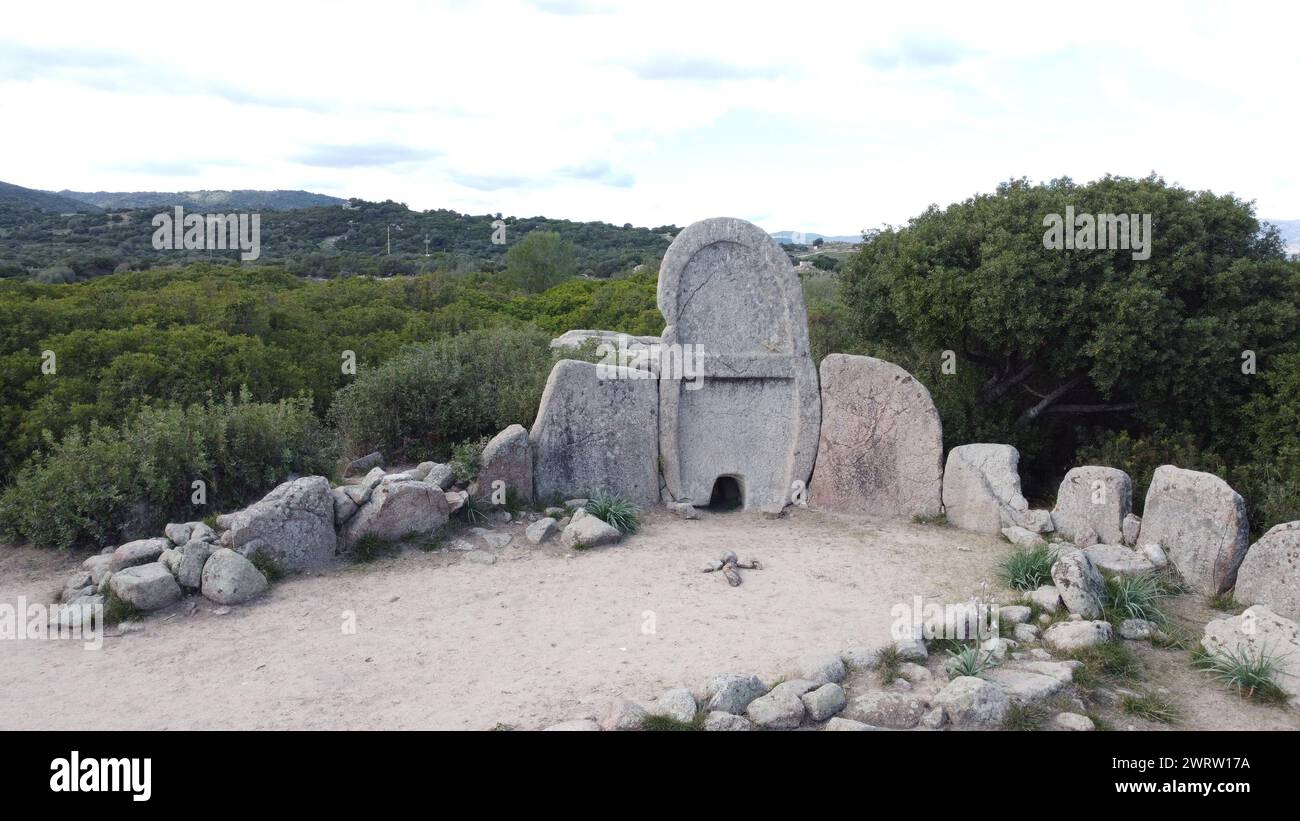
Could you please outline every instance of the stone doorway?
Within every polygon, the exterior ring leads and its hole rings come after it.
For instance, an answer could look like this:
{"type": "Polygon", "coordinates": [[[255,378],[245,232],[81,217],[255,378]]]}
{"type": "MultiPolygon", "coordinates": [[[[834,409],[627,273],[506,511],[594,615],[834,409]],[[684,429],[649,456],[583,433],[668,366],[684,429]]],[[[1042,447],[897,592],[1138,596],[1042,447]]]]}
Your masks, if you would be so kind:
{"type": "Polygon", "coordinates": [[[740,477],[725,475],[717,478],[713,485],[708,506],[709,510],[726,512],[742,508],[744,504],[743,486],[740,477]]]}

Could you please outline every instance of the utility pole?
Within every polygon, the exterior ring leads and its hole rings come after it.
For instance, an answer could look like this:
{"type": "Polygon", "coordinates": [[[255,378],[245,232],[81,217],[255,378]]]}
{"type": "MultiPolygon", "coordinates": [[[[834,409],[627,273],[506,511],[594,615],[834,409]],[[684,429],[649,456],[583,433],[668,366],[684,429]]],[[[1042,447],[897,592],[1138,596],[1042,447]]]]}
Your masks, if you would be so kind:
{"type": "Polygon", "coordinates": [[[387,228],[387,254],[391,256],[391,224],[387,228]]]}

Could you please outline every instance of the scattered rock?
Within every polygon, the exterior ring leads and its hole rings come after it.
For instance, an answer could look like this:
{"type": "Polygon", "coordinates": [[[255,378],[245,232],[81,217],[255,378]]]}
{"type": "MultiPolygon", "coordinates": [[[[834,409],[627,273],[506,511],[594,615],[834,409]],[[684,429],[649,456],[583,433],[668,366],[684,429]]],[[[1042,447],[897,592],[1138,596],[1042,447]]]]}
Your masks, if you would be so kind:
{"type": "Polygon", "coordinates": [[[381,453],[376,451],[352,461],[346,468],[344,472],[344,476],[350,476],[359,475],[383,465],[383,458],[381,453]]]}
{"type": "Polygon", "coordinates": [[[1013,638],[1017,641],[1023,643],[1031,643],[1037,641],[1040,636],[1040,630],[1037,626],[1028,624],[1016,624],[1014,630],[1013,638]]]}
{"type": "Polygon", "coordinates": [[[1158,543],[1191,589],[1202,594],[1213,594],[1227,591],[1235,583],[1239,566],[1247,552],[1249,528],[1244,501],[1225,481],[1211,474],[1164,465],[1156,469],[1148,491],[1138,543],[1158,543]]]}
{"type": "Polygon", "coordinates": [[[182,592],[174,577],[162,565],[155,563],[132,565],[114,572],[110,580],[110,588],[114,595],[133,606],[140,611],[150,611],[164,607],[180,599],[182,592]]]}
{"type": "Polygon", "coordinates": [[[167,538],[152,538],[129,542],[120,546],[113,551],[109,567],[110,572],[115,573],[131,567],[158,562],[162,552],[172,546],[167,538]]]}
{"type": "Polygon", "coordinates": [[[1047,700],[1062,690],[1066,683],[1054,677],[1025,669],[1001,668],[984,671],[983,677],[998,686],[1013,703],[1028,704],[1047,700]]]}
{"type": "Polygon", "coordinates": [[[1028,598],[1035,604],[1048,613],[1055,613],[1062,607],[1062,601],[1060,593],[1055,585],[1043,585],[1028,594],[1028,598]]]}
{"type": "Polygon", "coordinates": [[[624,698],[617,698],[610,701],[598,722],[601,729],[608,731],[625,731],[642,729],[647,713],[639,704],[624,698]]]}
{"type": "Polygon", "coordinates": [[[176,546],[181,546],[185,544],[189,541],[195,525],[202,524],[199,522],[190,522],[186,523],[170,523],[165,526],[164,531],[166,537],[176,546]]]}
{"type": "Polygon", "coordinates": [[[575,516],[573,521],[562,532],[560,542],[566,548],[591,548],[615,543],[621,540],[622,534],[615,528],[595,516],[587,515],[580,518],[575,516]]]}
{"type": "Polygon", "coordinates": [[[825,731],[876,731],[882,729],[862,722],[840,717],[831,717],[822,728],[825,731]]]}
{"type": "Polygon", "coordinates": [[[697,710],[697,704],[691,691],[686,688],[675,688],[664,693],[655,704],[655,714],[666,716],[682,723],[689,723],[694,720],[697,710]]]}
{"type": "Polygon", "coordinates": [[[911,662],[905,662],[900,664],[898,670],[901,677],[912,683],[922,683],[932,680],[932,675],[928,669],[918,664],[911,662]]]}
{"type": "Polygon", "coordinates": [[[712,678],[706,686],[707,706],[711,712],[718,711],[739,715],[744,713],[750,702],[767,692],[767,688],[756,675],[725,674],[712,678]]]}
{"type": "Polygon", "coordinates": [[[754,729],[752,723],[742,716],[723,711],[714,711],[709,713],[704,722],[704,730],[709,731],[750,731],[754,729]]]}
{"type": "Polygon", "coordinates": [[[475,563],[486,565],[491,565],[495,563],[497,559],[495,555],[485,550],[473,549],[464,554],[465,560],[475,563]]]}
{"type": "Polygon", "coordinates": [[[1147,620],[1141,619],[1126,619],[1120,624],[1119,631],[1120,635],[1125,639],[1132,640],[1149,640],[1158,626],[1147,620]]]}
{"type": "Polygon", "coordinates": [[[1005,621],[1015,624],[1023,624],[1029,621],[1032,611],[1030,607],[1019,605],[1007,605],[999,608],[998,615],[1000,621],[1005,621]]]}
{"type": "Polygon", "coordinates": [[[479,538],[490,547],[498,550],[503,549],[513,541],[513,537],[511,534],[494,531],[486,528],[475,527],[470,529],[470,533],[479,538]]]}
{"type": "Polygon", "coordinates": [[[452,487],[455,482],[455,475],[454,470],[450,464],[434,463],[422,481],[438,486],[442,491],[447,491],[452,487]]]}
{"type": "Polygon", "coordinates": [[[768,693],[753,700],[747,705],[746,714],[753,724],[768,729],[792,729],[799,726],[805,714],[805,707],[802,697],[814,683],[804,680],[796,680],[779,684],[768,693]]]}
{"type": "Polygon", "coordinates": [[[801,696],[807,715],[811,721],[821,721],[829,718],[844,708],[847,700],[844,690],[838,683],[827,683],[816,689],[801,696]]]}
{"type": "Polygon", "coordinates": [[[1070,621],[1053,624],[1043,635],[1043,642],[1048,648],[1061,652],[1068,652],[1081,649],[1111,640],[1113,636],[1111,625],[1104,621],[1070,621]]]}
{"type": "Polygon", "coordinates": [[[1051,568],[1052,578],[1063,602],[1069,611],[1089,619],[1099,618],[1102,613],[1102,602],[1105,596],[1105,581],[1083,550],[1076,549],[1063,552],[1051,568]]]}
{"type": "Polygon", "coordinates": [[[1141,517],[1131,513],[1124,517],[1122,525],[1122,542],[1126,545],[1133,546],[1137,543],[1141,525],[1141,517]]]}
{"type": "Polygon", "coordinates": [[[946,724],[947,720],[946,712],[943,707],[935,707],[923,715],[919,726],[929,729],[939,729],[946,724]]]}
{"type": "Polygon", "coordinates": [[[228,535],[230,548],[246,555],[258,552],[275,561],[284,571],[291,572],[321,565],[333,559],[338,542],[334,525],[334,503],[329,483],[324,477],[314,476],[291,480],[280,485],[258,502],[230,517],[228,535]]]}
{"type": "Polygon", "coordinates": [[[1084,547],[1100,541],[1109,544],[1120,543],[1123,533],[1123,521],[1131,512],[1132,481],[1126,472],[1114,468],[1098,466],[1081,466],[1068,471],[1058,490],[1056,504],[1052,511],[1052,519],[1057,529],[1063,533],[1076,537],[1089,530],[1093,532],[1093,543],[1075,545],[1084,547]]]}
{"type": "Polygon", "coordinates": [[[364,537],[371,536],[394,542],[409,534],[434,534],[446,524],[450,515],[445,494],[435,485],[426,482],[413,481],[383,482],[374,490],[369,500],[357,512],[341,531],[340,540],[342,548],[349,551],[364,537]]]}
{"type": "Polygon", "coordinates": [[[178,557],[173,571],[179,584],[185,589],[200,589],[202,584],[202,571],[212,553],[216,550],[217,546],[205,541],[191,541],[178,551],[178,557]]]}
{"type": "Polygon", "coordinates": [[[386,477],[382,468],[376,467],[368,472],[359,483],[340,486],[344,493],[358,506],[365,504],[369,499],[373,491],[386,477]]]}
{"type": "Polygon", "coordinates": [[[845,665],[838,654],[830,652],[809,652],[801,656],[798,661],[798,668],[801,678],[815,682],[820,685],[831,682],[840,682],[846,675],[845,665]]]}
{"type": "Polygon", "coordinates": [[[689,520],[694,520],[699,518],[699,514],[696,508],[692,504],[685,502],[669,502],[666,506],[670,512],[682,519],[689,520]]]}
{"type": "Polygon", "coordinates": [[[1064,712],[1054,716],[1051,721],[1053,729],[1065,731],[1093,731],[1095,726],[1092,720],[1084,715],[1068,712],[1064,712]]]}
{"type": "Polygon", "coordinates": [[[540,544],[555,535],[557,531],[557,522],[555,518],[547,517],[538,520],[530,525],[526,528],[525,535],[528,541],[533,544],[540,544]]]}
{"type": "Polygon", "coordinates": [[[1154,568],[1158,569],[1166,567],[1168,563],[1167,555],[1159,544],[1155,543],[1146,543],[1141,546],[1141,551],[1152,564],[1154,568]]]}
{"type": "Polygon", "coordinates": [[[878,650],[874,648],[863,646],[857,646],[843,651],[841,658],[847,668],[858,670],[870,669],[875,660],[878,650]]]}
{"type": "Polygon", "coordinates": [[[82,562],[82,567],[88,571],[90,575],[92,584],[97,586],[102,582],[104,578],[112,573],[113,554],[98,554],[89,557],[82,562]]]}
{"type": "Polygon", "coordinates": [[[1010,708],[1010,699],[997,685],[983,679],[967,676],[961,676],[952,680],[936,697],[936,704],[943,709],[952,726],[959,729],[996,729],[1002,727],[1010,708]]]}
{"type": "Polygon", "coordinates": [[[876,726],[894,729],[909,729],[918,725],[922,716],[930,709],[930,705],[922,698],[907,692],[875,691],[859,696],[852,700],[845,712],[846,717],[876,726]]]}
{"type": "Polygon", "coordinates": [[[202,571],[201,586],[202,594],[210,600],[223,605],[241,604],[250,600],[268,589],[269,585],[262,573],[244,556],[230,549],[219,548],[207,559],[202,571]]]}
{"type": "Polygon", "coordinates": [[[1084,550],[1090,561],[1100,570],[1115,575],[1138,575],[1152,571],[1155,567],[1146,555],[1126,546],[1111,544],[1097,544],[1084,550]]]}
{"type": "Polygon", "coordinates": [[[1047,546],[1047,542],[1040,534],[1018,526],[1002,528],[1002,535],[1016,547],[1026,550],[1031,550],[1047,546]]]}
{"type": "Polygon", "coordinates": [[[1244,655],[1255,662],[1263,658],[1271,659],[1276,666],[1274,680],[1288,695],[1293,705],[1300,696],[1300,624],[1275,613],[1263,605],[1253,605],[1237,616],[1214,620],[1206,625],[1201,644],[1206,651],[1214,655],[1239,657],[1244,655]]]}
{"type": "Polygon", "coordinates": [[[1242,603],[1265,605],[1278,616],[1300,622],[1300,521],[1275,526],[1250,548],[1240,566],[1234,591],[1235,598],[1242,603]]]}

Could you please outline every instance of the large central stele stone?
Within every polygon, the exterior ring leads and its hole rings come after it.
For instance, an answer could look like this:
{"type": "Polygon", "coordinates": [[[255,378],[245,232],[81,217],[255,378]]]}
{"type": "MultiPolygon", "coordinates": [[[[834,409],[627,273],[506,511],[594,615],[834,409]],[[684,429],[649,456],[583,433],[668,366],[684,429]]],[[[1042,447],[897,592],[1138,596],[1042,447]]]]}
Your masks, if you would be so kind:
{"type": "Polygon", "coordinates": [[[665,501],[686,501],[702,507],[714,499],[738,493],[741,506],[779,512],[807,482],[814,463],[821,415],[816,371],[809,353],[807,319],[798,276],[781,247],[757,226],[740,219],[714,218],[692,224],[678,235],[665,254],[659,275],[657,301],[667,326],[661,339],[666,346],[700,346],[704,376],[678,380],[660,377],[659,434],[665,501]]]}

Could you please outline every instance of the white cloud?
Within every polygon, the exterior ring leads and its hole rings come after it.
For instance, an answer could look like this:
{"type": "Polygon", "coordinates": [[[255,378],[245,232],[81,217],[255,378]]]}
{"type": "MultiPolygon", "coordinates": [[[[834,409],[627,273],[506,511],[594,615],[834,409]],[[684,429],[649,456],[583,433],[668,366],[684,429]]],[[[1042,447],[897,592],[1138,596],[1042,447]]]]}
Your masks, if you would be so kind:
{"type": "Polygon", "coordinates": [[[948,204],[1020,175],[1037,179],[1159,172],[1172,181],[1256,199],[1262,215],[1300,219],[1300,187],[1293,160],[1297,113],[1290,99],[1300,63],[1293,37],[1300,11],[1272,5],[1257,14],[1241,5],[1097,3],[1084,9],[1028,3],[994,9],[963,3],[883,7],[822,2],[719,4],[680,0],[649,4],[543,0],[530,3],[220,3],[191,14],[171,3],[129,13],[112,4],[20,5],[9,10],[0,43],[0,116],[6,124],[0,179],[50,189],[307,188],[429,207],[658,225],[723,214],[757,218],[765,228],[844,233],[909,218],[931,203],[948,204]]]}

